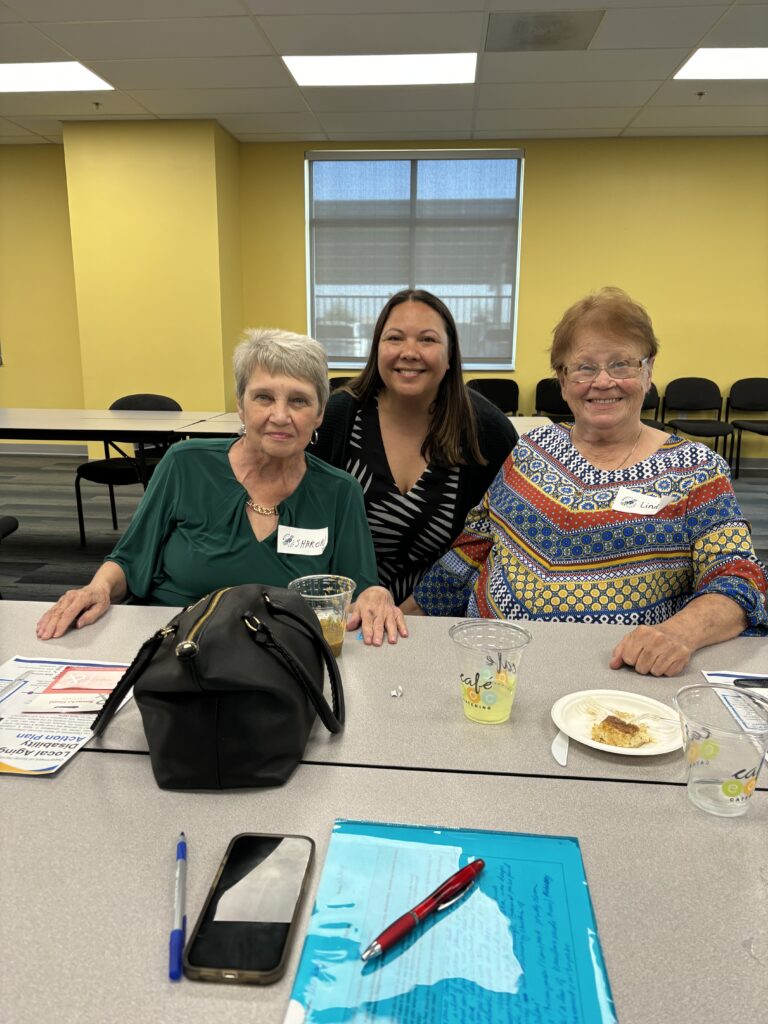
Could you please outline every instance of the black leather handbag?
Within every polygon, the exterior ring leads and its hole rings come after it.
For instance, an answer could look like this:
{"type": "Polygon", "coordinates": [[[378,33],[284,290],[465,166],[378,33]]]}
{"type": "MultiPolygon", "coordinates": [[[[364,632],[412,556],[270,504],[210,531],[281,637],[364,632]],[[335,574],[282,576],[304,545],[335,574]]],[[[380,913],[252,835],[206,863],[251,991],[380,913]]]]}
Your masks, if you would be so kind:
{"type": "Polygon", "coordinates": [[[343,692],[338,667],[313,611],[300,595],[290,590],[252,584],[217,590],[186,609],[145,642],[92,725],[93,733],[100,736],[132,685],[143,722],[155,778],[161,789],[206,790],[283,785],[301,760],[316,714],[331,733],[341,732],[344,721],[343,692]],[[330,677],[332,709],[323,696],[324,668],[330,677]]]}

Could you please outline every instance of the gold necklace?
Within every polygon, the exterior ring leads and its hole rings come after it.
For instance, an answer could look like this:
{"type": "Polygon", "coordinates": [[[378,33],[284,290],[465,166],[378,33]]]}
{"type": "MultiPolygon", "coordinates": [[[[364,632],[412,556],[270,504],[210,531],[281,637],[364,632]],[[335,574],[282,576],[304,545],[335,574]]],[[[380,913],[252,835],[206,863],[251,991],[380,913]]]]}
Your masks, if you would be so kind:
{"type": "MultiPolygon", "coordinates": [[[[616,466],[604,471],[615,472],[624,467],[625,465],[634,453],[638,445],[643,432],[643,427],[642,424],[633,445],[627,454],[616,466]]],[[[571,435],[572,443],[578,448],[573,440],[573,434],[571,435]]]]}
{"type": "Polygon", "coordinates": [[[255,502],[248,498],[245,503],[247,507],[257,514],[266,517],[272,517],[278,515],[279,506],[263,506],[255,502]]]}

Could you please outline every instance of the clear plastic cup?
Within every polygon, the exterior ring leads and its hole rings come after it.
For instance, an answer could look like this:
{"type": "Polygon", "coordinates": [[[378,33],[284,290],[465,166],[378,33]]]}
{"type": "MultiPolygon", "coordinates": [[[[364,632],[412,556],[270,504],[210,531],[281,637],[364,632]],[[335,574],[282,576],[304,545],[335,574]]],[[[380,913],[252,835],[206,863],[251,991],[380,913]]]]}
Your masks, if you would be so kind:
{"type": "Polygon", "coordinates": [[[310,605],[317,616],[325,638],[329,645],[333,654],[337,657],[341,654],[346,627],[347,614],[356,585],[354,580],[343,576],[322,574],[301,577],[289,582],[288,588],[299,592],[310,605]]]}
{"type": "Polygon", "coordinates": [[[712,814],[729,817],[742,815],[746,812],[768,745],[768,701],[731,686],[695,684],[681,688],[675,696],[673,702],[680,715],[689,770],[687,789],[688,797],[695,806],[712,814]]]}
{"type": "Polygon", "coordinates": [[[502,620],[475,619],[466,620],[452,626],[449,631],[458,665],[462,701],[466,717],[474,722],[486,724],[501,724],[509,719],[516,690],[518,670],[524,650],[531,640],[531,634],[521,627],[502,620]]]}

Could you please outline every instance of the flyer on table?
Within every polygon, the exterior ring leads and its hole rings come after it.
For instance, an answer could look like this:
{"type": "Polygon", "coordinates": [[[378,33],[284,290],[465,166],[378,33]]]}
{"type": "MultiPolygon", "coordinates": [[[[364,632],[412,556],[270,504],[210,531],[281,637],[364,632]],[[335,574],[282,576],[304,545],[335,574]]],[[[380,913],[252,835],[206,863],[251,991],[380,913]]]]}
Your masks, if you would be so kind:
{"type": "Polygon", "coordinates": [[[91,737],[91,723],[124,673],[128,665],[120,663],[34,659],[17,656],[0,666],[0,774],[39,776],[55,774],[91,737]]]}

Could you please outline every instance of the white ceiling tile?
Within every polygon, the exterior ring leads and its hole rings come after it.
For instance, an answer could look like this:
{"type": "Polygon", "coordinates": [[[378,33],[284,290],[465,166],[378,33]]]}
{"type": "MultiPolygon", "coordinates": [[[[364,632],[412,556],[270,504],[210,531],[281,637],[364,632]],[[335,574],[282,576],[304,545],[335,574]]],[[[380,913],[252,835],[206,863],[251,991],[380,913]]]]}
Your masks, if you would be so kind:
{"type": "Polygon", "coordinates": [[[65,93],[12,93],[0,94],[0,115],[12,117],[16,115],[37,115],[57,118],[66,116],[109,120],[112,116],[127,115],[143,115],[147,112],[135,101],[126,95],[118,92],[67,92],[65,93]]]}
{"type": "Polygon", "coordinates": [[[27,130],[20,122],[14,122],[0,117],[0,137],[4,138],[11,136],[19,138],[32,133],[27,130]]]}
{"type": "Polygon", "coordinates": [[[331,111],[370,111],[399,109],[438,110],[450,109],[471,110],[474,104],[475,87],[470,85],[452,85],[448,86],[437,86],[370,88],[363,87],[351,88],[302,88],[302,94],[313,109],[318,112],[331,111]]]}
{"type": "Polygon", "coordinates": [[[618,137],[621,133],[621,129],[578,129],[534,130],[528,129],[522,132],[504,134],[499,132],[483,131],[474,131],[472,138],[480,140],[516,140],[522,144],[527,140],[536,139],[587,138],[618,137]]]}
{"type": "Polygon", "coordinates": [[[269,54],[270,50],[252,19],[246,17],[211,18],[110,22],[47,23],[40,25],[46,34],[81,59],[101,59],[234,56],[269,54]]]}
{"type": "Polygon", "coordinates": [[[765,134],[765,129],[758,127],[731,126],[720,127],[697,126],[699,127],[678,127],[628,128],[622,133],[622,137],[720,137],[727,138],[743,136],[761,136],[765,134]]]}
{"type": "Polygon", "coordinates": [[[62,130],[61,123],[58,119],[43,117],[22,117],[13,118],[14,124],[27,131],[44,136],[61,136],[62,130]]]}
{"type": "Polygon", "coordinates": [[[678,126],[691,128],[698,127],[760,127],[768,129],[768,106],[681,107],[659,106],[644,108],[632,123],[632,127],[673,127],[678,126]]]}
{"type": "Polygon", "coordinates": [[[548,82],[533,83],[524,82],[509,84],[488,84],[476,86],[478,109],[521,108],[636,106],[646,103],[662,83],[654,82],[548,82]]]}
{"type": "Polygon", "coordinates": [[[627,49],[689,47],[697,46],[705,35],[727,9],[727,5],[717,6],[687,7],[664,7],[660,6],[607,11],[590,45],[590,49],[627,49]]]}
{"type": "Polygon", "coordinates": [[[543,129],[564,129],[623,128],[631,119],[636,112],[636,108],[568,108],[541,110],[481,110],[476,113],[475,129],[483,131],[521,131],[543,129]]]}
{"type": "Polygon", "coordinates": [[[459,140],[468,140],[472,138],[472,132],[452,132],[447,135],[445,131],[394,132],[376,131],[348,133],[334,133],[331,137],[332,141],[355,141],[368,142],[391,141],[439,141],[448,144],[459,140]]]}
{"type": "Polygon", "coordinates": [[[275,132],[289,133],[306,132],[322,132],[322,127],[317,118],[307,111],[299,112],[252,114],[235,116],[222,113],[217,119],[221,125],[234,134],[240,131],[248,133],[275,132]]]}
{"type": "Polygon", "coordinates": [[[0,138],[0,145],[19,145],[42,144],[50,144],[48,140],[43,137],[34,135],[27,134],[23,136],[9,136],[0,138]]]}
{"type": "Polygon", "coordinates": [[[304,142],[313,141],[328,142],[328,137],[323,133],[312,133],[302,132],[298,133],[268,132],[260,133],[246,133],[234,135],[238,140],[247,143],[255,143],[266,142],[270,143],[281,142],[304,142]]]}
{"type": "MultiPolygon", "coordinates": [[[[489,10],[494,11],[566,10],[570,11],[577,10],[639,8],[707,6],[707,0],[489,0],[489,10]]],[[[714,0],[713,6],[719,1],[714,0]]]]}
{"type": "Polygon", "coordinates": [[[64,61],[72,59],[68,52],[50,40],[35,27],[20,23],[4,24],[0,37],[0,62],[11,62],[64,61]]]}
{"type": "Polygon", "coordinates": [[[707,38],[704,45],[708,47],[751,46],[763,47],[768,46],[768,4],[757,4],[734,6],[707,38]]]}
{"type": "Polygon", "coordinates": [[[427,14],[375,15],[284,17],[260,17],[259,23],[277,51],[281,55],[334,54],[354,53],[365,54],[382,54],[408,52],[474,52],[481,46],[485,19],[481,13],[431,15],[427,14]]]}
{"type": "Polygon", "coordinates": [[[227,113],[233,114],[298,112],[307,113],[307,106],[297,88],[279,89],[243,89],[183,90],[131,90],[130,95],[147,110],[159,115],[199,115],[204,117],[227,113]]]}
{"type": "MultiPolygon", "coordinates": [[[[421,12],[443,13],[450,12],[484,11],[486,6],[485,0],[244,0],[248,8],[256,15],[297,15],[340,14],[353,15],[370,13],[375,14],[395,14],[412,13],[416,7],[421,12]]],[[[534,0],[528,0],[529,5],[534,0]]]]}
{"type": "Polygon", "coordinates": [[[143,89],[258,88],[268,86],[295,87],[295,82],[280,58],[273,56],[246,56],[240,57],[183,58],[146,60],[88,60],[88,67],[115,87],[128,90],[143,89]]]}
{"type": "Polygon", "coordinates": [[[444,135],[456,131],[470,131],[472,126],[472,112],[467,110],[453,111],[430,111],[405,110],[399,111],[355,112],[326,112],[319,115],[323,127],[328,133],[347,132],[362,132],[369,130],[373,132],[424,131],[441,131],[444,135]]]}
{"type": "Polygon", "coordinates": [[[243,8],[239,0],[5,0],[6,4],[30,22],[101,21],[213,16],[243,15],[243,8]]]}
{"type": "Polygon", "coordinates": [[[655,81],[665,79],[676,70],[688,55],[686,49],[660,49],[656,50],[595,50],[576,52],[537,52],[506,54],[496,53],[483,55],[479,63],[478,82],[498,82],[549,81],[553,82],[600,81],[655,81]]]}
{"type": "Polygon", "coordinates": [[[729,106],[749,105],[756,106],[763,104],[768,106],[768,81],[753,80],[726,81],[710,80],[705,81],[685,80],[664,82],[649,103],[654,106],[708,106],[712,105],[729,106]]]}

